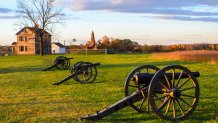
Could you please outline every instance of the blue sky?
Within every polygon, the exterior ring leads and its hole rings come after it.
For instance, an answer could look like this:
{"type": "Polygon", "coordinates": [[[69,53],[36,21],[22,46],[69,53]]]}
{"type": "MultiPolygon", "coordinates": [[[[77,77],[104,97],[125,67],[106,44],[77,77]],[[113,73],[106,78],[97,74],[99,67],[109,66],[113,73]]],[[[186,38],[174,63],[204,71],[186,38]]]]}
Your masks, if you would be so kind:
{"type": "MultiPolygon", "coordinates": [[[[91,31],[95,31],[96,41],[105,35],[112,38],[119,38],[121,39],[128,38],[141,44],[172,44],[195,43],[218,43],[218,0],[182,0],[178,1],[174,0],[57,0],[56,7],[61,7],[66,15],[63,25],[56,25],[56,33],[53,42],[58,40],[63,43],[64,39],[67,44],[72,41],[73,38],[77,38],[77,44],[84,43],[90,39],[91,31]]],[[[15,24],[19,22],[15,13],[16,7],[16,0],[0,0],[0,45],[9,45],[16,40],[15,34],[19,28],[15,24]]]]}

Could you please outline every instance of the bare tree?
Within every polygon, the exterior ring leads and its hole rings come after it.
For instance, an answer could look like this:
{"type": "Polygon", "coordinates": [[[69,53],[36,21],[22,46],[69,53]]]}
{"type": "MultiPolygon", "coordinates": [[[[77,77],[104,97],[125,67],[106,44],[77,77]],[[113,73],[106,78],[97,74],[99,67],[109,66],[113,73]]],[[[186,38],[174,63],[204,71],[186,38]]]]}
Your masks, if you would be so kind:
{"type": "Polygon", "coordinates": [[[30,26],[34,27],[36,35],[39,37],[40,47],[40,55],[43,55],[43,47],[44,35],[47,31],[51,33],[53,33],[53,31],[55,24],[59,24],[62,22],[64,15],[62,12],[62,10],[57,8],[54,6],[55,2],[55,0],[17,0],[17,13],[20,17],[20,23],[21,25],[30,27],[30,26]]]}
{"type": "Polygon", "coordinates": [[[104,35],[101,39],[101,42],[104,48],[109,48],[110,46],[110,41],[109,37],[105,35],[105,37],[104,35]]]}

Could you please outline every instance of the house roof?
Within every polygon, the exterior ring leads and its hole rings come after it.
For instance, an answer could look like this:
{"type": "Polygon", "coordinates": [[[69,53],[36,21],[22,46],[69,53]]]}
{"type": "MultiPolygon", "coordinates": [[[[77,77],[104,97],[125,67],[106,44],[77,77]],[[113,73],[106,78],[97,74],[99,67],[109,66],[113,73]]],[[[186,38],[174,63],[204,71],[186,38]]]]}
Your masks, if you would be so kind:
{"type": "MultiPolygon", "coordinates": [[[[23,28],[15,34],[18,35],[26,29],[28,29],[32,31],[34,31],[38,28],[32,27],[25,27],[23,28]]],[[[49,32],[45,31],[47,35],[48,33],[51,37],[51,34],[49,32]]],[[[40,30],[42,30],[41,28],[40,30]]]]}
{"type": "Polygon", "coordinates": [[[60,47],[64,48],[67,47],[62,44],[58,42],[56,42],[52,43],[60,47]]]}
{"type": "Polygon", "coordinates": [[[18,42],[13,42],[12,45],[16,45],[17,43],[18,42]]]}

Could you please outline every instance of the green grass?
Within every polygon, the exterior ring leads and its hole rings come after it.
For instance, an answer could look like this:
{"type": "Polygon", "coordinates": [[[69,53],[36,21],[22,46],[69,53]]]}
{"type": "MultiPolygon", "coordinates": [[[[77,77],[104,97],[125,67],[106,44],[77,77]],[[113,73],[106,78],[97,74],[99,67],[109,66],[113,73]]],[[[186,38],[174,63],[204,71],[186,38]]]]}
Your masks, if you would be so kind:
{"type": "MultiPolygon", "coordinates": [[[[148,64],[155,65],[161,68],[167,65],[176,64],[182,65],[189,68],[192,71],[199,71],[202,77],[198,78],[200,86],[200,100],[196,110],[194,112],[187,120],[181,122],[218,122],[218,64],[210,64],[202,62],[175,61],[163,60],[152,58],[145,54],[133,54],[105,55],[72,55],[65,55],[68,57],[75,57],[71,62],[71,66],[78,61],[100,62],[102,64],[98,68],[98,76],[96,80],[93,84],[80,84],[72,79],[58,86],[53,86],[51,84],[60,80],[70,74],[70,70],[61,71],[54,69],[50,71],[39,71],[51,65],[53,60],[57,57],[57,55],[37,56],[14,56],[0,57],[0,122],[74,122],[78,122],[78,118],[81,116],[94,113],[99,110],[116,102],[124,97],[124,81],[131,70],[141,65],[148,64]]],[[[140,114],[133,110],[132,108],[128,107],[109,116],[99,122],[155,122],[167,122],[160,119],[153,113],[140,114]]]]}

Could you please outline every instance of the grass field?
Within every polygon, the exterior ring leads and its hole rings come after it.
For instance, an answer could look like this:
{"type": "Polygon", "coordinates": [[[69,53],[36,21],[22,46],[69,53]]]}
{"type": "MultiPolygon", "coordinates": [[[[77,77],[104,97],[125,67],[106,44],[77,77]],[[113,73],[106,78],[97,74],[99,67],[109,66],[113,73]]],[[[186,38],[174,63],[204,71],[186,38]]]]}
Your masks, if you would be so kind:
{"type": "Polygon", "coordinates": [[[152,54],[154,57],[165,58],[173,60],[177,60],[192,61],[196,61],[207,62],[211,64],[218,64],[218,51],[201,50],[197,50],[193,51],[178,51],[166,53],[162,53],[152,54]]]}
{"type": "MultiPolygon", "coordinates": [[[[93,84],[80,84],[72,79],[58,86],[50,85],[53,83],[65,77],[70,74],[70,70],[60,71],[61,70],[41,71],[41,70],[51,65],[53,60],[57,57],[57,55],[39,56],[14,56],[0,57],[0,122],[70,122],[78,122],[78,118],[81,116],[94,113],[99,110],[116,102],[124,97],[124,81],[131,70],[141,65],[148,64],[155,65],[161,68],[167,65],[175,64],[182,65],[189,68],[192,71],[199,71],[202,75],[198,78],[200,86],[200,100],[196,110],[194,112],[187,120],[181,122],[194,122],[218,122],[218,64],[209,64],[205,62],[195,62],[161,59],[156,58],[146,54],[130,54],[108,55],[72,55],[65,55],[68,57],[75,57],[71,61],[71,65],[79,61],[101,62],[101,64],[98,68],[98,76],[96,80],[93,84]]],[[[140,114],[133,110],[132,108],[128,107],[109,116],[99,122],[155,122],[167,122],[160,119],[153,113],[140,114]]]]}

